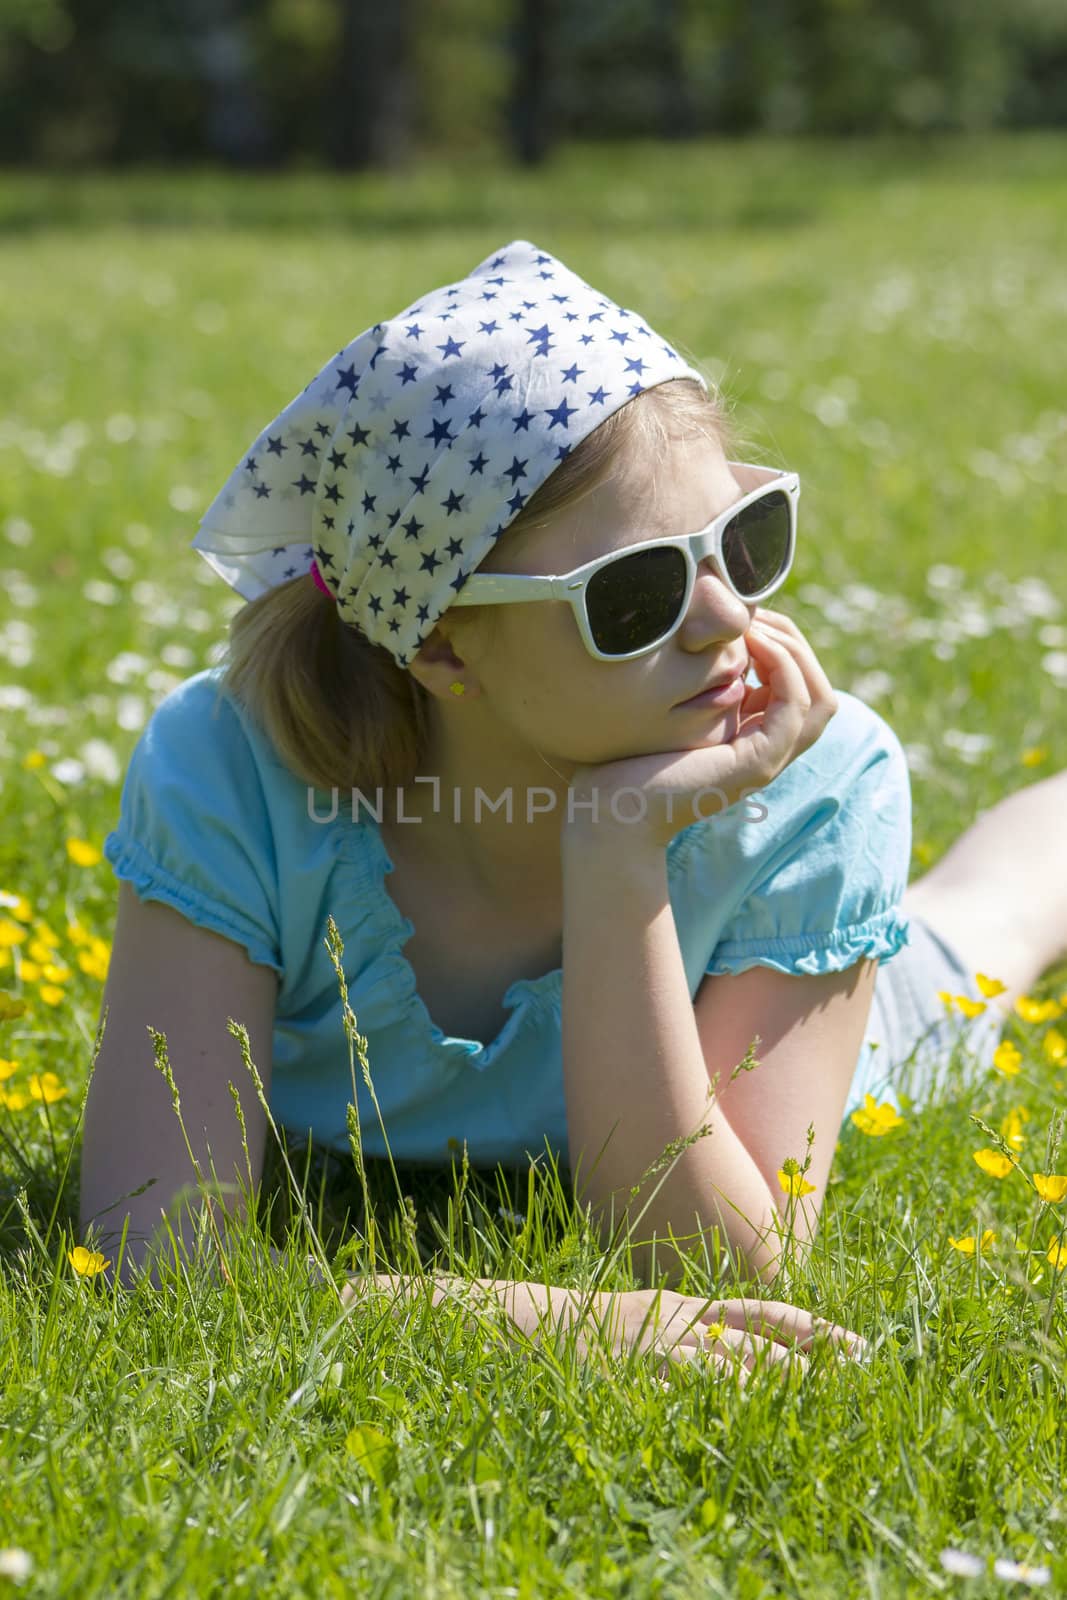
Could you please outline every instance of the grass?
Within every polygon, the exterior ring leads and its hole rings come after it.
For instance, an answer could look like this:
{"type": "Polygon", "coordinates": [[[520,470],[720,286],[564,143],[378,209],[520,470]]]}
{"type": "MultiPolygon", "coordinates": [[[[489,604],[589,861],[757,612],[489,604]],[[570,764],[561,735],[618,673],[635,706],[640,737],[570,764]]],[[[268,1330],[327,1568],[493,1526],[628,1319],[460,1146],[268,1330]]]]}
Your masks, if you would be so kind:
{"type": "MultiPolygon", "coordinates": [[[[900,735],[912,765],[916,877],[996,798],[1067,765],[1063,385],[1067,195],[1062,138],[930,142],[573,148],[547,174],[513,174],[477,163],[422,168],[408,179],[186,175],[0,177],[0,237],[8,311],[0,351],[0,579],[9,605],[0,629],[0,925],[55,930],[56,954],[0,944],[0,988],[26,1004],[0,1026],[0,1059],[18,1063],[0,1089],[0,1300],[3,1346],[0,1544],[28,1552],[33,1595],[293,1595],[874,1597],[1001,1592],[993,1557],[1047,1566],[1052,1592],[1064,1591],[1062,1202],[1041,1200],[1031,1176],[1061,1171],[1063,1037],[1054,1017],[1009,1022],[1020,1070],[975,1076],[962,1049],[948,1063],[950,1092],[878,1137],[845,1120],[813,1252],[787,1266],[773,1294],[862,1332],[875,1348],[867,1366],[818,1358],[807,1372],[758,1371],[741,1390],[724,1372],[674,1364],[665,1388],[646,1352],[595,1362],[566,1335],[529,1344],[451,1301],[371,1299],[347,1314],[337,1291],[349,1273],[376,1264],[626,1291],[634,1286],[623,1250],[606,1259],[558,1171],[428,1171],[270,1140],[256,1226],[233,1233],[226,1284],[201,1263],[177,1261],[161,1287],[114,1291],[75,1270],[80,1113],[94,1051],[116,885],[96,849],[116,820],[122,773],[145,718],[168,688],[212,661],[236,602],[188,549],[199,517],[248,441],[343,341],[515,237],[532,237],[651,322],[722,383],[758,457],[797,467],[804,483],[800,550],[781,604],[809,636],[833,683],[869,699],[900,735]],[[955,1576],[945,1549],[978,1556],[984,1576],[955,1576]],[[974,1160],[981,1149],[1012,1154],[1002,1178],[974,1160]]],[[[718,1262],[692,1268],[684,1292],[701,1298],[762,1292],[718,1262]]],[[[1038,996],[1064,995],[1066,969],[1045,975],[1038,996]]],[[[236,1040],[226,1058],[235,1081],[248,1070],[236,1040]]]]}

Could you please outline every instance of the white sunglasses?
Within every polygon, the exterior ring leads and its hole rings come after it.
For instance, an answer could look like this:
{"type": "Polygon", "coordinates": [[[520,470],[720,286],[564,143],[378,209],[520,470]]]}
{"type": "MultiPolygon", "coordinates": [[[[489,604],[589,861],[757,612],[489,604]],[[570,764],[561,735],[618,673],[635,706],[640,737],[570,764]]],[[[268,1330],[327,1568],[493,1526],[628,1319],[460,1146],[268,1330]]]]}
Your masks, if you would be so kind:
{"type": "Polygon", "coordinates": [[[562,575],[471,574],[451,605],[480,605],[548,600],[567,601],[572,607],[585,647],[597,660],[620,661],[640,658],[673,636],[684,619],[696,580],[698,563],[710,557],[729,590],[746,604],[765,599],[780,588],[788,576],[795,554],[799,476],[795,473],[746,463],[728,462],[732,469],[755,476],[757,485],[702,529],[688,535],[648,540],[601,557],[562,575]]]}

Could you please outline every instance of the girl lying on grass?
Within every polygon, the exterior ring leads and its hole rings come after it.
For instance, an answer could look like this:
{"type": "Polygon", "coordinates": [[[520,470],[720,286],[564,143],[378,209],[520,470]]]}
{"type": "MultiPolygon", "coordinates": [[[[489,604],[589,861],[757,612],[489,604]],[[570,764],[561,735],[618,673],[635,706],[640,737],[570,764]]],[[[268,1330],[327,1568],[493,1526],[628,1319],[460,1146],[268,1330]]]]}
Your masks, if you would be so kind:
{"type": "MultiPolygon", "coordinates": [[[[1064,809],[1064,774],[988,812],[923,882],[909,889],[910,787],[901,744],[877,712],[831,685],[802,631],[768,604],[794,561],[799,483],[795,473],[739,461],[729,418],[704,378],[638,316],[599,294],[549,253],[519,239],[342,348],[251,445],[204,517],[193,546],[248,603],[233,619],[228,661],[186,680],[157,707],[133,754],[106,854],[120,881],[105,1030],[86,1107],[80,1224],[103,1218],[112,1250],[129,1215],[124,1268],[143,1265],[160,1211],[191,1175],[167,1086],[148,1057],[147,1026],[164,1032],[194,1153],[222,1179],[242,1166],[241,1136],[220,1055],[228,1016],[245,1025],[274,1121],[339,1151],[350,1148],[345,1107],[355,1098],[364,1154],[444,1168],[463,1141],[475,1166],[518,1165],[552,1150],[604,1234],[640,1215],[632,1261],[644,1289],[611,1298],[613,1346],[654,1348],[679,1361],[714,1322],[709,1358],[779,1359],[812,1345],[821,1319],[780,1301],[656,1295],[716,1231],[741,1270],[770,1288],[780,1267],[783,1216],[801,1249],[815,1232],[841,1122],[870,1092],[893,1099],[893,1077],[925,1034],[939,1047],[940,988],[973,996],[979,969],[1007,984],[977,1046],[991,1052],[1002,1015],[1064,948],[1063,888],[1027,865],[1027,837],[1064,809]],[[378,1105],[351,1073],[326,933],[331,914],[340,932],[349,1002],[364,1037],[378,1105]],[[665,1173],[646,1177],[666,1148],[700,1130],[665,1173]]],[[[559,1286],[480,1281],[526,1331],[572,1304],[559,1286]]],[[[246,1085],[241,1096],[256,1185],[262,1176],[267,1114],[246,1085]]]]}

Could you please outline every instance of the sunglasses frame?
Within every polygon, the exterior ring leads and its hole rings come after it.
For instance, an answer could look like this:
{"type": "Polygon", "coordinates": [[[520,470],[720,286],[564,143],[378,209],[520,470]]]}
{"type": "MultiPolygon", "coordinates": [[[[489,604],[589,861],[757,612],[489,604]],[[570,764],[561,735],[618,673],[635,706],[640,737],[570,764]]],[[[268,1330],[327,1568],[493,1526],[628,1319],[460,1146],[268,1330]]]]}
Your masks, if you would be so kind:
{"type": "Polygon", "coordinates": [[[760,482],[701,529],[683,536],[654,538],[605,555],[561,575],[535,575],[472,573],[450,605],[471,605],[521,603],[542,600],[564,601],[571,605],[586,650],[596,659],[614,663],[638,659],[668,641],[680,627],[688,610],[700,561],[711,558],[718,575],[734,595],[747,606],[771,596],[786,582],[795,554],[800,481],[797,473],[750,463],[728,462],[729,467],[758,475],[760,482]],[[594,644],[584,595],[589,581],[602,568],[638,552],[660,547],[681,549],[686,562],[687,574],[685,594],[671,627],[653,642],[626,654],[605,654],[594,644]],[[737,514],[773,491],[785,492],[789,513],[789,547],[784,567],[772,582],[754,595],[741,595],[726,572],[722,547],[723,532],[737,514]]]}

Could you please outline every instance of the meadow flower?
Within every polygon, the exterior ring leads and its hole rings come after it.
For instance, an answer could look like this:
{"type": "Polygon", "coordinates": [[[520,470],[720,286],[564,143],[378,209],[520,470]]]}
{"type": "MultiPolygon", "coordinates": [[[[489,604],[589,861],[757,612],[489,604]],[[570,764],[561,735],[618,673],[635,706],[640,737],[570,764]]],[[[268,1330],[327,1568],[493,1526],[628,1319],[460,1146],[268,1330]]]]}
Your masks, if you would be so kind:
{"type": "Polygon", "coordinates": [[[979,1016],[988,1009],[985,1001],[976,1001],[965,995],[956,995],[955,1000],[960,1011],[966,1016],[971,1018],[979,1016]]]}
{"type": "Polygon", "coordinates": [[[24,896],[8,891],[0,891],[0,906],[8,910],[15,919],[24,922],[32,921],[32,910],[30,902],[24,896]]]}
{"type": "MultiPolygon", "coordinates": [[[[992,1563],[993,1574],[1000,1579],[1014,1579],[1036,1585],[1043,1585],[1050,1580],[1050,1569],[1045,1566],[1034,1566],[998,1557],[992,1563]]],[[[948,1548],[941,1551],[939,1558],[944,1569],[951,1574],[966,1577],[977,1577],[985,1575],[988,1569],[988,1561],[968,1552],[948,1548]]]]}
{"type": "Polygon", "coordinates": [[[1019,1149],[1025,1141],[1025,1136],[1020,1125],[1022,1120],[1029,1120],[1030,1114],[1025,1106],[1020,1105],[1011,1109],[1002,1120],[1000,1126],[1000,1131],[1004,1134],[1006,1142],[1014,1148],[1019,1149]]]}
{"type": "Polygon", "coordinates": [[[993,1566],[994,1576],[1005,1579],[1015,1579],[1033,1584],[1046,1584],[1050,1579],[1050,1569],[1046,1566],[1034,1566],[1024,1563],[1017,1563],[1005,1558],[996,1558],[993,1566]]]}
{"type": "Polygon", "coordinates": [[[987,998],[991,998],[1006,991],[1006,985],[999,980],[991,978],[983,973],[979,972],[975,974],[976,981],[981,991],[987,998]]]}
{"type": "Polygon", "coordinates": [[[72,1251],[68,1251],[68,1259],[74,1270],[82,1276],[94,1276],[112,1264],[110,1259],[105,1259],[101,1252],[91,1251],[80,1245],[75,1247],[72,1251]]]}
{"type": "Polygon", "coordinates": [[[5,1090],[0,1086],[0,1104],[12,1111],[20,1111],[30,1104],[30,1097],[21,1089],[5,1090]]]}
{"type": "Polygon", "coordinates": [[[1067,1037],[1056,1028],[1052,1027],[1047,1032],[1043,1041],[1043,1052],[1051,1063],[1058,1065],[1067,1059],[1067,1037]]]}
{"type": "Polygon", "coordinates": [[[1063,1200],[1067,1192],[1067,1175],[1053,1174],[1043,1174],[1035,1172],[1033,1176],[1034,1185],[1040,1197],[1046,1202],[1053,1203],[1063,1200]]]}
{"type": "Polygon", "coordinates": [[[63,989],[57,985],[43,984],[38,989],[39,997],[48,1005],[54,1007],[60,1004],[66,996],[63,989]]]}
{"type": "Polygon", "coordinates": [[[18,1062],[13,1059],[8,1059],[0,1058],[0,1082],[6,1081],[10,1077],[18,1070],[18,1062]]]}
{"type": "Polygon", "coordinates": [[[1050,1242],[1046,1255],[1047,1260],[1056,1268],[1060,1269],[1067,1266],[1067,1245],[1059,1243],[1054,1237],[1050,1242]]]}
{"type": "Polygon", "coordinates": [[[20,944],[29,937],[29,930],[10,917],[0,917],[0,946],[9,947],[20,944]]]}
{"type": "Polygon", "coordinates": [[[903,1125],[905,1120],[890,1102],[876,1103],[870,1093],[864,1096],[864,1106],[852,1112],[850,1118],[854,1125],[862,1132],[875,1136],[883,1135],[893,1128],[903,1125]]]}
{"type": "MultiPolygon", "coordinates": [[[[974,1255],[976,1246],[974,1236],[968,1236],[958,1239],[948,1235],[949,1243],[956,1249],[965,1254],[974,1255]]],[[[994,1230],[986,1229],[981,1236],[981,1249],[983,1253],[987,1253],[993,1248],[996,1237],[994,1230]]]]}
{"type": "Polygon", "coordinates": [[[1042,764],[1048,757],[1050,749],[1046,746],[1030,747],[1023,751],[1020,757],[1021,764],[1027,767],[1032,767],[1042,764]]]}
{"type": "Polygon", "coordinates": [[[815,1191],[816,1186],[806,1181],[801,1172],[795,1158],[788,1158],[782,1168],[778,1169],[777,1176],[781,1188],[785,1193],[796,1196],[801,1196],[815,1191]]]}
{"type": "Polygon", "coordinates": [[[89,976],[103,983],[107,976],[111,949],[105,940],[89,936],[90,949],[78,951],[77,962],[81,970],[89,976]]]}
{"type": "Polygon", "coordinates": [[[998,1044],[994,1053],[992,1064],[994,1069],[1007,1077],[1015,1077],[1021,1069],[1022,1057],[1021,1053],[1010,1041],[1005,1039],[998,1044]]]}
{"type": "Polygon", "coordinates": [[[28,1081],[30,1093],[36,1099],[51,1104],[65,1097],[68,1092],[54,1072],[47,1071],[42,1074],[32,1074],[28,1081]]]}
{"type": "Polygon", "coordinates": [[[1039,1002],[1030,996],[1022,995],[1016,999],[1014,1009],[1023,1020],[1029,1022],[1039,1022],[1047,1020],[1055,1020],[1063,1014],[1063,1006],[1054,999],[1039,1002]]]}
{"type": "Polygon", "coordinates": [[[984,1172],[993,1177],[1002,1178],[1010,1172],[1013,1164],[1010,1158],[990,1148],[984,1148],[973,1153],[975,1161],[984,1172]]]}
{"type": "Polygon", "coordinates": [[[952,1549],[941,1550],[939,1558],[944,1569],[952,1574],[962,1576],[980,1576],[985,1571],[985,1567],[981,1559],[970,1553],[952,1549]]]}
{"type": "Polygon", "coordinates": [[[76,838],[68,838],[65,843],[68,855],[75,864],[88,867],[98,864],[102,857],[101,851],[94,845],[87,841],[76,838]]]}
{"type": "Polygon", "coordinates": [[[27,1552],[17,1547],[11,1547],[0,1550],[0,1576],[12,1579],[16,1583],[21,1584],[29,1577],[33,1566],[32,1558],[27,1552]]]}
{"type": "Polygon", "coordinates": [[[36,770],[45,765],[47,758],[44,752],[38,749],[34,749],[27,753],[21,763],[24,769],[31,771],[36,770]]]}

